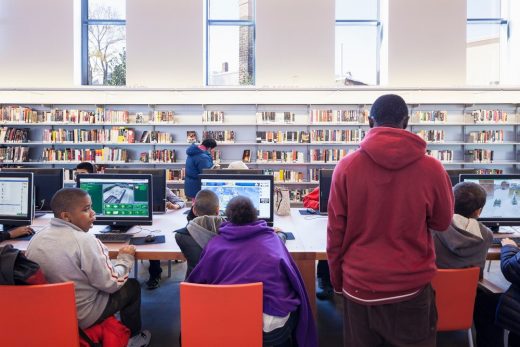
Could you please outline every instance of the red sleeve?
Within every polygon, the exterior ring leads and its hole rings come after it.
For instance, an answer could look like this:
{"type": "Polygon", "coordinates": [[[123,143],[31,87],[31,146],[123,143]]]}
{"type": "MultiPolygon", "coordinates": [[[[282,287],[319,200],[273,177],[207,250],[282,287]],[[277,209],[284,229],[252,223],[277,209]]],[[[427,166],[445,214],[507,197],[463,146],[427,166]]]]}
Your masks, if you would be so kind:
{"type": "Polygon", "coordinates": [[[449,176],[440,163],[439,164],[443,173],[436,176],[440,178],[435,185],[434,201],[431,207],[427,223],[429,228],[438,231],[443,231],[447,230],[451,223],[454,211],[454,197],[449,176]]]}
{"type": "Polygon", "coordinates": [[[347,225],[347,218],[348,206],[346,177],[344,165],[340,162],[336,167],[333,174],[328,204],[327,244],[327,255],[330,271],[331,282],[333,287],[336,292],[342,292],[343,281],[342,276],[342,267],[343,257],[342,246],[347,225]]]}
{"type": "Polygon", "coordinates": [[[303,206],[307,208],[311,208],[315,210],[319,210],[319,187],[316,187],[315,189],[303,197],[303,206]]]}

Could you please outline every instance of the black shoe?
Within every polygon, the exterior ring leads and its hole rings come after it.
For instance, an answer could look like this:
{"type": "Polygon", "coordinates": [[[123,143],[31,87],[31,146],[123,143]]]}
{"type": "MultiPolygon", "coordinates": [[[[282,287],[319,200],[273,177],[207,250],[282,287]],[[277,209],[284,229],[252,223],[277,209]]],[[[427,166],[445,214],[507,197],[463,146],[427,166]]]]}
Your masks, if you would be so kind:
{"type": "Polygon", "coordinates": [[[147,289],[151,290],[159,288],[160,286],[161,277],[160,276],[158,277],[151,277],[146,283],[147,289]]]}
{"type": "Polygon", "coordinates": [[[332,298],[334,294],[334,292],[331,286],[324,286],[322,289],[316,292],[316,297],[321,300],[328,300],[332,298]]]}

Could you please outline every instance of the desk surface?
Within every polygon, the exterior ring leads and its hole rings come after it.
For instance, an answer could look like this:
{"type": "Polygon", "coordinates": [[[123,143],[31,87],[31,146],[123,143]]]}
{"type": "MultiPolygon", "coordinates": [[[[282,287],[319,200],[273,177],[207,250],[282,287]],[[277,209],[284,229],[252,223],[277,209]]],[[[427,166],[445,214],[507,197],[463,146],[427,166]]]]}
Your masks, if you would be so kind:
{"type": "MultiPolygon", "coordinates": [[[[309,257],[322,259],[326,259],[325,249],[326,247],[326,239],[325,234],[327,217],[315,215],[300,215],[299,210],[295,208],[291,210],[291,215],[282,217],[275,215],[274,225],[282,229],[284,231],[291,232],[295,235],[295,240],[288,240],[286,243],[288,250],[292,253],[294,258],[305,258],[309,257]]],[[[187,222],[184,212],[188,209],[180,209],[182,210],[169,211],[164,214],[159,214],[153,215],[153,225],[149,226],[137,226],[132,228],[127,232],[139,236],[145,236],[151,233],[158,235],[165,235],[166,242],[162,244],[153,244],[136,246],[136,257],[140,259],[169,259],[182,258],[182,254],[175,240],[174,231],[185,226],[187,222]]],[[[48,226],[52,214],[48,214],[41,217],[34,219],[32,227],[36,232],[40,232],[48,226]]],[[[25,250],[30,241],[15,240],[7,240],[6,243],[10,243],[18,249],[25,250]]],[[[105,244],[110,251],[114,256],[117,251],[123,244],[119,243],[108,243],[105,244]]],[[[94,234],[105,227],[99,225],[95,225],[89,232],[94,234]]]]}

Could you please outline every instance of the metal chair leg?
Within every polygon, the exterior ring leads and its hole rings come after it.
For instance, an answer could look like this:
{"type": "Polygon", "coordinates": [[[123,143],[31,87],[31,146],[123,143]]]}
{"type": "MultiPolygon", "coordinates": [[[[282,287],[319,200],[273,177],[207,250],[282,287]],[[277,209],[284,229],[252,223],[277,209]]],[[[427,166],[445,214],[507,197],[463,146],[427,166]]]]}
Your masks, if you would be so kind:
{"type": "Polygon", "coordinates": [[[471,328],[469,329],[468,330],[468,337],[469,345],[470,347],[474,347],[473,340],[472,332],[471,328]]]}
{"type": "Polygon", "coordinates": [[[172,268],[172,260],[168,260],[168,278],[171,278],[172,268]]]}
{"type": "Polygon", "coordinates": [[[491,271],[490,270],[490,268],[492,260],[488,260],[487,272],[491,271]]]}

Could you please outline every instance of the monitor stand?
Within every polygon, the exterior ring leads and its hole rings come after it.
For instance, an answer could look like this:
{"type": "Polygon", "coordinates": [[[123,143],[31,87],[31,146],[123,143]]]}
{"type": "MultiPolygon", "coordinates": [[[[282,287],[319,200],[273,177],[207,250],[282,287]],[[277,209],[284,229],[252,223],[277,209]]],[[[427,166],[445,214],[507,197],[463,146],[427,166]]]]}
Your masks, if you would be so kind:
{"type": "Polygon", "coordinates": [[[34,218],[38,218],[42,217],[48,213],[46,212],[35,212],[34,214],[34,218]]]}
{"type": "Polygon", "coordinates": [[[99,231],[101,233],[126,233],[129,229],[133,227],[134,226],[123,226],[115,225],[117,226],[111,225],[107,225],[105,228],[99,231]]]}

